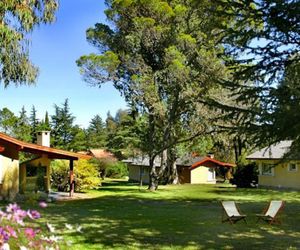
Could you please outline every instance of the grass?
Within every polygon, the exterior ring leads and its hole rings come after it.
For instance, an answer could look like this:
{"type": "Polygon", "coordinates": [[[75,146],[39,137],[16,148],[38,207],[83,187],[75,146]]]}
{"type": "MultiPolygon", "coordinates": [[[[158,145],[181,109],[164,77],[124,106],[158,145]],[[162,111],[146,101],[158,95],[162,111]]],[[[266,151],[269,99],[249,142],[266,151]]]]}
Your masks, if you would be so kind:
{"type": "Polygon", "coordinates": [[[69,231],[64,234],[65,239],[73,241],[72,249],[276,249],[300,249],[300,192],[259,189],[239,189],[227,187],[207,185],[192,185],[160,186],[158,192],[147,192],[146,188],[140,189],[135,185],[122,181],[110,181],[105,182],[99,190],[89,191],[90,199],[69,201],[52,203],[42,211],[44,219],[53,224],[58,228],[63,228],[64,224],[81,225],[83,233],[69,231]],[[281,218],[284,224],[273,226],[262,223],[256,224],[255,214],[260,213],[270,199],[284,199],[287,203],[281,218]],[[236,200],[243,213],[247,214],[247,225],[242,221],[234,225],[221,223],[221,200],[236,200]]]}

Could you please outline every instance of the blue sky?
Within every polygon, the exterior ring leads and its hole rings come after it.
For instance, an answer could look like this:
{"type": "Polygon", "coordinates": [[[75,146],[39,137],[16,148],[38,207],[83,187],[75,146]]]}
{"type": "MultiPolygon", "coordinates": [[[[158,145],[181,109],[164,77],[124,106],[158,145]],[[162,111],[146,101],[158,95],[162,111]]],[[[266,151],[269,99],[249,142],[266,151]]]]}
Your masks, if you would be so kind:
{"type": "Polygon", "coordinates": [[[76,118],[75,123],[83,127],[87,127],[89,122],[94,115],[99,114],[104,120],[109,110],[113,116],[119,108],[127,108],[123,99],[110,83],[105,84],[100,88],[87,86],[89,85],[82,80],[75,62],[80,56],[95,51],[86,41],[85,33],[86,29],[98,22],[105,22],[105,16],[103,12],[105,8],[103,1],[99,0],[60,0],[60,7],[56,15],[57,19],[55,23],[38,27],[31,35],[31,41],[30,54],[32,61],[40,68],[40,73],[35,86],[24,86],[16,87],[12,85],[5,89],[1,84],[0,90],[0,108],[7,107],[17,115],[24,105],[29,115],[33,104],[38,112],[38,118],[43,119],[45,112],[48,111],[50,115],[54,112],[54,104],[61,106],[65,99],[69,98],[70,110],[76,118]]]}

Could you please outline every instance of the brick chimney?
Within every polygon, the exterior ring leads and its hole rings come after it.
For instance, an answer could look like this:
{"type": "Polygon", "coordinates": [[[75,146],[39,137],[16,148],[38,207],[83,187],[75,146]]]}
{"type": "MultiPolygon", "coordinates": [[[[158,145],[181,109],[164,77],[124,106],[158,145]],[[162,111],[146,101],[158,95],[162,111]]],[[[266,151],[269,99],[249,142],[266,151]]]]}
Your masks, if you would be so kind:
{"type": "Polygon", "coordinates": [[[50,147],[50,131],[39,131],[41,132],[37,132],[37,143],[38,145],[50,147]]]}

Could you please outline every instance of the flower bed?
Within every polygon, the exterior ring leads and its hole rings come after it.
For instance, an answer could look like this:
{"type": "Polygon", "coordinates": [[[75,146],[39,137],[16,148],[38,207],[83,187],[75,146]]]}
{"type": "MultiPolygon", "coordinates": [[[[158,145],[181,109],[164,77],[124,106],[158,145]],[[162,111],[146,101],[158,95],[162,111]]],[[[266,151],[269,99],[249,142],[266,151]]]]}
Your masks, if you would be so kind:
{"type": "MultiPolygon", "coordinates": [[[[15,203],[14,204],[10,204],[6,207],[5,211],[0,211],[0,250],[19,249],[23,250],[30,249],[59,249],[59,245],[61,238],[54,235],[54,227],[47,223],[44,228],[38,223],[38,219],[41,217],[40,213],[36,210],[24,210],[20,208],[20,206],[15,203]]],[[[39,204],[41,208],[45,208],[48,205],[44,202],[40,202],[39,204]]]]}

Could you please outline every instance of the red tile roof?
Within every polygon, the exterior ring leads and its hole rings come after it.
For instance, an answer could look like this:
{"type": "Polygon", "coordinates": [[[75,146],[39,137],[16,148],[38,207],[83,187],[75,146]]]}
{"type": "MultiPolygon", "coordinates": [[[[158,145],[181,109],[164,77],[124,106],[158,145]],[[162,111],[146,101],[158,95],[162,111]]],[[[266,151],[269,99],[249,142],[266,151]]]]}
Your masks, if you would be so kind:
{"type": "Polygon", "coordinates": [[[222,162],[212,158],[208,157],[204,157],[203,159],[193,164],[190,168],[192,169],[196,168],[200,166],[204,166],[211,167],[218,165],[216,166],[229,167],[235,167],[236,165],[234,164],[222,162]]]}
{"type": "Polygon", "coordinates": [[[81,158],[82,159],[90,159],[91,157],[87,155],[80,154],[73,152],[48,147],[30,143],[25,142],[18,140],[3,133],[0,133],[0,150],[3,146],[5,148],[7,144],[11,145],[16,147],[18,151],[28,152],[34,154],[40,155],[45,154],[47,154],[49,158],[54,159],[70,159],[77,160],[81,158]]]}

